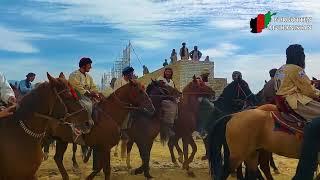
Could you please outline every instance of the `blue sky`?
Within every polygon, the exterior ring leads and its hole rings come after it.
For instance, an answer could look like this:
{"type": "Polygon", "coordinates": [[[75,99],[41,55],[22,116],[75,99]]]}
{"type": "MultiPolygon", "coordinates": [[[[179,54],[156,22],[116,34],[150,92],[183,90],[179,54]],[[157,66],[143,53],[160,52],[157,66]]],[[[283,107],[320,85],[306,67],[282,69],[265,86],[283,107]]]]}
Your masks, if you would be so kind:
{"type": "MultiPolygon", "coordinates": [[[[169,58],[172,48],[180,49],[181,42],[185,41],[190,50],[194,45],[198,45],[204,56],[209,55],[215,63],[215,77],[227,77],[230,81],[232,71],[239,69],[254,91],[258,91],[263,86],[264,80],[268,78],[268,70],[274,67],[278,67],[285,62],[285,50],[291,43],[299,43],[304,46],[307,59],[307,75],[320,78],[319,22],[320,14],[320,3],[316,0],[296,1],[288,0],[284,1],[278,0],[171,0],[120,0],[114,1],[105,0],[0,0],[0,55],[0,70],[10,79],[22,80],[29,71],[36,72],[38,81],[43,81],[47,71],[55,75],[62,71],[68,74],[77,68],[78,60],[84,56],[91,57],[94,62],[94,68],[91,73],[98,84],[103,73],[108,71],[114,61],[130,39],[140,59],[151,71],[161,67],[164,59],[169,58]],[[276,12],[278,16],[292,16],[296,17],[307,16],[312,17],[313,30],[292,32],[286,31],[265,31],[259,34],[250,34],[249,21],[260,13],[265,13],[270,10],[276,12]]],[[[138,75],[141,75],[142,67],[133,54],[133,63],[138,75]]]]}

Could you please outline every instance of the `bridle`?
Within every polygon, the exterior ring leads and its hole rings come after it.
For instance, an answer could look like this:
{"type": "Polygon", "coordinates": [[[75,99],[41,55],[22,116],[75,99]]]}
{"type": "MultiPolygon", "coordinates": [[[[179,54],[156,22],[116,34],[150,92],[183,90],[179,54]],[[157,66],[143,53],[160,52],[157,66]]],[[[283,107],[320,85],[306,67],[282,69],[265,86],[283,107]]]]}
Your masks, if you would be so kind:
{"type": "Polygon", "coordinates": [[[141,108],[138,106],[134,106],[133,104],[123,101],[117,96],[116,91],[115,91],[110,95],[113,95],[114,98],[120,105],[122,107],[125,109],[135,110],[139,110],[141,108]]]}
{"type": "MultiPolygon", "coordinates": [[[[34,116],[49,120],[50,121],[54,121],[71,126],[72,130],[75,131],[75,125],[66,121],[69,118],[81,112],[86,110],[83,106],[80,110],[70,113],[66,105],[60,95],[63,93],[67,92],[65,91],[70,91],[70,89],[65,89],[58,92],[56,88],[54,88],[53,91],[55,95],[55,99],[54,103],[50,106],[49,110],[49,114],[47,115],[40,113],[36,112],[35,111],[34,116]],[[64,116],[65,117],[59,118],[52,117],[52,114],[57,101],[58,100],[63,106],[65,111],[64,116]]],[[[22,129],[23,129],[25,133],[32,137],[37,139],[42,138],[46,135],[47,126],[44,131],[45,132],[40,133],[36,133],[31,130],[26,126],[22,120],[19,120],[19,124],[22,129]]]]}

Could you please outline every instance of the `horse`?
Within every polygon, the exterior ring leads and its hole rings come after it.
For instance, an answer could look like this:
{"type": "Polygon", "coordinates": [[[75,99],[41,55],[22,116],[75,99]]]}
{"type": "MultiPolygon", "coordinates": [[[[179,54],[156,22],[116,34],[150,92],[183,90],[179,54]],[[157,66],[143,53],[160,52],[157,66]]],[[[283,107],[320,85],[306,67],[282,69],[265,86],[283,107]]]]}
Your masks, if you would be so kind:
{"type": "Polygon", "coordinates": [[[174,124],[175,136],[169,138],[168,145],[172,162],[177,165],[177,162],[173,150],[175,146],[177,150],[179,155],[179,161],[183,164],[183,168],[186,169],[189,176],[194,176],[194,174],[189,168],[189,164],[193,161],[197,148],[195,141],[193,140],[192,133],[197,129],[197,125],[198,105],[199,105],[198,98],[205,97],[211,98],[216,94],[211,88],[207,86],[200,80],[194,76],[193,77],[192,81],[183,89],[182,94],[183,97],[180,101],[178,108],[178,117],[174,124]],[[178,141],[182,137],[183,147],[183,151],[179,148],[178,141]],[[188,147],[189,143],[192,148],[192,152],[189,158],[188,147]]]}
{"type": "MultiPolygon", "coordinates": [[[[129,83],[116,90],[108,97],[103,97],[101,101],[96,104],[93,110],[93,119],[95,123],[90,132],[90,133],[84,135],[83,139],[86,145],[92,147],[94,146],[97,151],[98,162],[97,163],[97,169],[94,169],[92,173],[86,179],[92,179],[103,169],[105,179],[109,180],[111,175],[110,158],[110,154],[111,148],[119,142],[120,136],[120,126],[128,114],[130,110],[138,110],[149,114],[153,114],[155,110],[150,99],[146,93],[143,85],[134,80],[130,80],[129,83]]],[[[67,130],[65,126],[60,126],[50,133],[50,135],[60,140],[56,144],[56,152],[54,156],[54,159],[61,174],[64,180],[69,179],[69,177],[63,165],[63,157],[69,143],[73,142],[72,134],[67,130]]]]}
{"type": "MultiPolygon", "coordinates": [[[[217,117],[212,116],[211,119],[215,122],[210,129],[208,137],[209,151],[209,164],[213,179],[227,179],[229,173],[239,166],[240,163],[244,161],[247,163],[249,178],[256,178],[258,154],[257,150],[260,149],[275,153],[282,156],[299,159],[302,140],[294,134],[281,131],[276,131],[275,121],[273,117],[272,113],[277,113],[278,109],[275,105],[267,104],[254,109],[247,110],[217,119],[217,117]],[[224,160],[222,163],[222,157],[221,150],[222,146],[224,151],[224,160]]],[[[218,109],[215,106],[215,111],[218,109]]]]}
{"type": "Polygon", "coordinates": [[[59,124],[70,124],[77,125],[79,131],[86,131],[88,120],[84,118],[87,113],[76,98],[73,97],[70,92],[71,88],[68,84],[62,72],[58,78],[54,78],[47,73],[47,75],[49,82],[43,83],[37,88],[31,91],[28,95],[24,96],[20,103],[17,106],[16,110],[13,115],[0,120],[0,141],[2,142],[0,145],[0,179],[24,179],[26,180],[37,179],[35,175],[42,161],[41,142],[46,133],[47,129],[54,129],[59,124]]]}
{"type": "MultiPolygon", "coordinates": [[[[238,82],[234,82],[228,87],[226,87],[216,102],[220,105],[220,110],[225,114],[233,113],[236,111],[240,111],[245,108],[255,105],[257,103],[254,96],[248,86],[243,80],[238,82]]],[[[186,111],[181,106],[181,112],[189,111],[190,113],[181,118],[181,123],[176,125],[177,129],[183,130],[184,129],[190,129],[189,134],[196,130],[195,125],[200,124],[210,124],[209,121],[204,121],[199,116],[197,104],[200,104],[196,99],[205,95],[211,94],[212,89],[207,87],[206,92],[200,92],[199,89],[194,89],[190,91],[187,86],[182,95],[187,95],[185,99],[188,102],[187,98],[189,98],[189,104],[196,105],[193,107],[188,107],[188,104],[185,105],[186,111]]],[[[191,146],[193,151],[189,159],[190,160],[186,160],[188,152],[187,153],[188,149],[187,145],[184,145],[184,149],[182,152],[177,143],[180,137],[175,137],[171,139],[168,144],[171,156],[172,162],[176,165],[176,160],[173,151],[173,146],[175,146],[178,152],[180,157],[178,158],[180,162],[183,163],[183,166],[187,171],[189,175],[194,176],[194,174],[188,170],[189,168],[188,164],[192,162],[194,156],[196,151],[196,145],[193,140],[190,134],[189,137],[184,139],[191,141],[191,146]],[[185,159],[186,161],[182,162],[183,158],[181,155],[183,151],[185,159]]],[[[191,86],[195,87],[203,86],[202,84],[197,81],[194,76],[194,80],[188,85],[194,84],[191,86]]],[[[242,175],[242,170],[240,167],[238,170],[238,177],[241,171],[241,177],[242,175]]],[[[206,149],[207,149],[206,139],[203,138],[206,149]]],[[[206,160],[206,155],[201,158],[206,160]]]]}
{"type": "MultiPolygon", "coordinates": [[[[151,99],[156,111],[154,115],[150,117],[146,116],[139,112],[135,112],[131,113],[132,120],[132,124],[128,131],[129,139],[127,146],[127,157],[126,161],[128,169],[131,169],[130,160],[130,154],[133,144],[136,143],[139,149],[141,160],[142,158],[142,165],[138,168],[131,172],[135,175],[143,173],[147,180],[153,178],[150,174],[149,169],[150,151],[151,151],[154,140],[160,132],[160,137],[163,144],[169,138],[167,133],[162,126],[164,126],[164,122],[162,122],[162,113],[163,115],[161,104],[162,100],[170,100],[175,101],[175,99],[179,97],[181,93],[177,89],[167,85],[162,81],[153,81],[148,85],[146,92],[151,99]]],[[[122,152],[124,151],[125,146],[122,146],[122,152]]]]}

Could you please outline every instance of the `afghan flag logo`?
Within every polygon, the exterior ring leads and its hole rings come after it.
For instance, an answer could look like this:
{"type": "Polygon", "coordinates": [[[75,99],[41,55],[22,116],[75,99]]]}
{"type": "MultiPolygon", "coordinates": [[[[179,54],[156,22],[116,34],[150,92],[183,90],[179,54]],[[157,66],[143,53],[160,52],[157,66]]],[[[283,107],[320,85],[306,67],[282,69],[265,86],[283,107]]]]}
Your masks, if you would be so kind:
{"type": "Polygon", "coordinates": [[[252,29],[251,32],[254,33],[261,33],[263,29],[267,28],[271,20],[271,17],[277,14],[275,13],[271,13],[269,10],[268,13],[264,14],[258,14],[258,15],[255,19],[251,18],[250,23],[250,28],[252,29]]]}

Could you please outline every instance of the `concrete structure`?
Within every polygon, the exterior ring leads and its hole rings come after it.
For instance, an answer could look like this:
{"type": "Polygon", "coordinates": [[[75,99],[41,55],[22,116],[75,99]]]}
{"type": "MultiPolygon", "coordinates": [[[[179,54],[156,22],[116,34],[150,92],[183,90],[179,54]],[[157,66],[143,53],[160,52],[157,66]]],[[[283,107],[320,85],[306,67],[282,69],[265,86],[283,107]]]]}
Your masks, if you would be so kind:
{"type": "MultiPolygon", "coordinates": [[[[211,73],[209,77],[209,86],[213,88],[216,92],[216,96],[219,96],[222,92],[224,88],[227,84],[227,79],[225,78],[215,78],[214,75],[214,62],[195,61],[189,60],[180,60],[173,64],[168,65],[167,67],[171,67],[173,69],[174,73],[173,80],[175,83],[177,88],[181,91],[192,79],[193,75],[199,76],[201,72],[204,68],[208,68],[209,69],[211,73]]],[[[141,77],[138,80],[144,84],[147,85],[151,82],[151,78],[152,79],[156,80],[159,76],[163,75],[164,67],[141,77]]]]}

